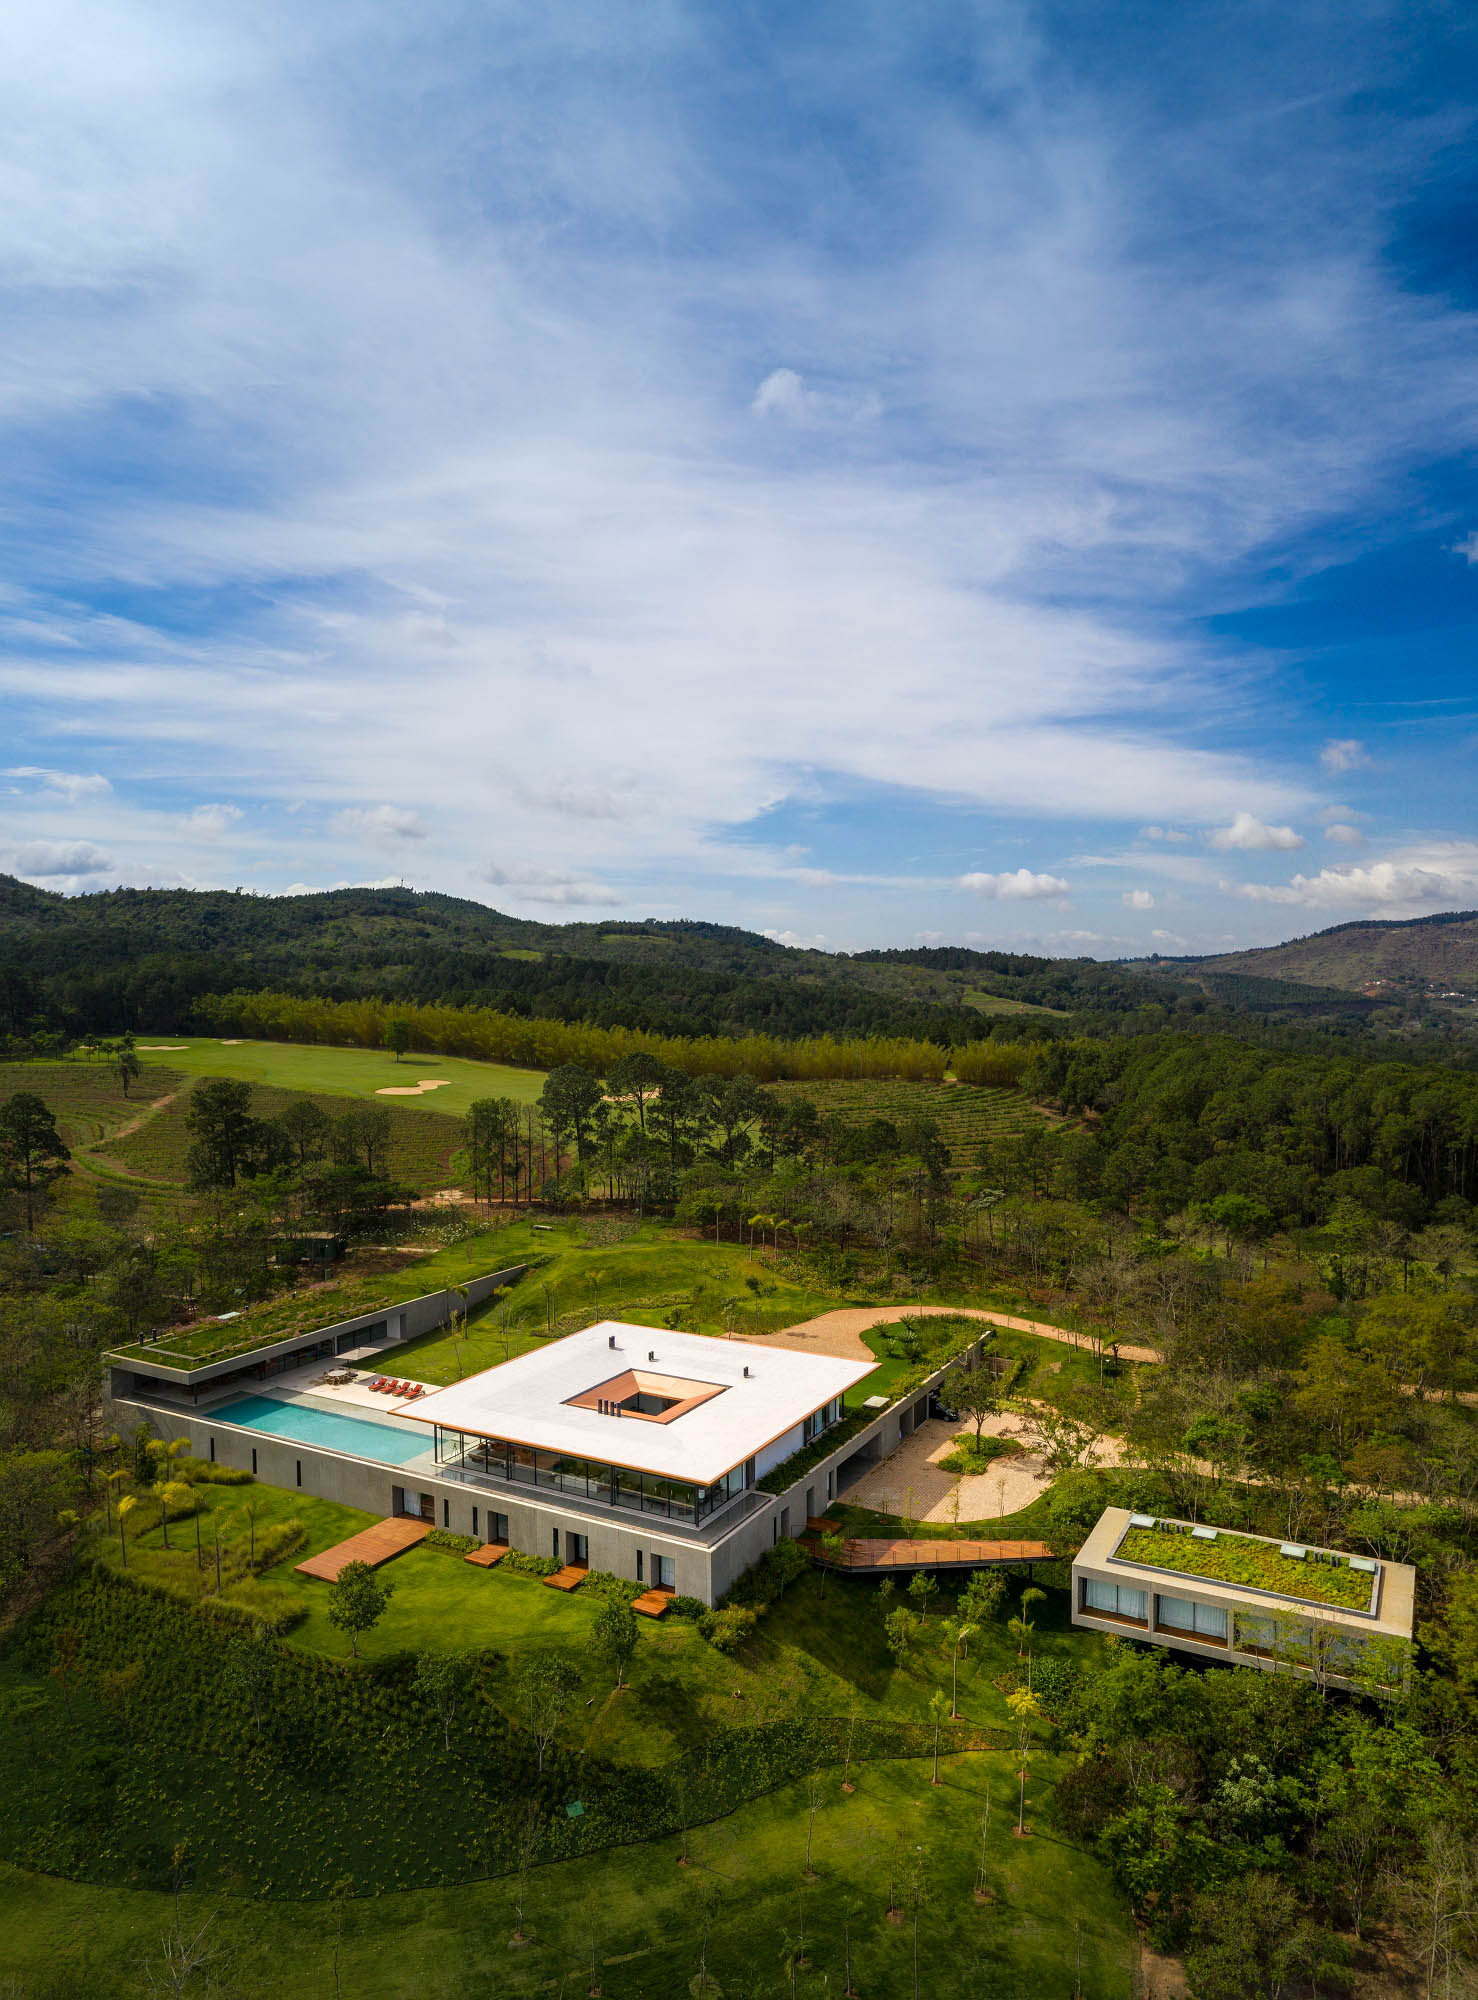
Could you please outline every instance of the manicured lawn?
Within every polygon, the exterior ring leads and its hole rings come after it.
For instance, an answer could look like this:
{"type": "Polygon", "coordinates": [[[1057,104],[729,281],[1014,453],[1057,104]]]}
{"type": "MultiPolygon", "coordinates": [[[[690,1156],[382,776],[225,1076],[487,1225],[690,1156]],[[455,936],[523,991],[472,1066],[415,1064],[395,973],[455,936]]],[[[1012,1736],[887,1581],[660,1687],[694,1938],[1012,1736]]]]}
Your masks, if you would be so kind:
{"type": "MultiPolygon", "coordinates": [[[[278,1902],[121,1890],[70,1883],[0,1864],[7,1919],[4,1962],[23,1992],[69,2000],[105,1990],[119,2000],[142,2000],[161,1961],[160,1941],[177,1914],[190,1935],[208,1918],[219,1990],[272,2000],[437,2000],[453,1994],[583,1995],[593,1954],[605,2000],[649,2000],[688,1993],[705,1953],[709,1975],[727,1995],[787,1995],[784,1948],[804,1923],[811,1963],[796,1978],[800,2000],[834,1999],[843,1987],[843,1924],[850,1926],[854,1983],[871,2000],[907,2000],[913,1991],[913,1900],[919,1890],[919,1991],[932,1999],[1069,2000],[1081,1936],[1082,2000],[1129,2000],[1134,1938],[1107,1874],[1091,1857],[1065,1844],[1029,1809],[1036,1838],[1014,1840],[1015,1779],[1003,1755],[945,1757],[937,1790],[924,1760],[880,1761],[854,1770],[855,1794],[842,1794],[837,1771],[824,1772],[813,1830],[814,1883],[805,1882],[806,1784],[793,1784],[687,1836],[688,1867],[677,1837],[532,1870],[527,1887],[524,1946],[512,1947],[517,1882],[509,1878],[331,1904],[278,1902]],[[994,1898],[982,1906],[972,1898],[985,1798],[990,1802],[986,1873],[994,1898]],[[890,1892],[904,1920],[886,1920],[890,1892]]],[[[1033,1769],[1032,1793],[1041,1798],[1052,1775],[1046,1759],[1033,1769]]]]}
{"type": "Polygon", "coordinates": [[[374,1096],[384,1086],[410,1086],[425,1078],[446,1078],[448,1086],[404,1102],[460,1117],[478,1097],[509,1097],[521,1103],[535,1103],[543,1087],[544,1072],[437,1055],[411,1054],[398,1063],[389,1051],[261,1041],[225,1042],[219,1039],[141,1033],[139,1043],[170,1045],[156,1058],[191,1076],[231,1076],[300,1093],[321,1092],[391,1104],[398,1100],[374,1096]]]}

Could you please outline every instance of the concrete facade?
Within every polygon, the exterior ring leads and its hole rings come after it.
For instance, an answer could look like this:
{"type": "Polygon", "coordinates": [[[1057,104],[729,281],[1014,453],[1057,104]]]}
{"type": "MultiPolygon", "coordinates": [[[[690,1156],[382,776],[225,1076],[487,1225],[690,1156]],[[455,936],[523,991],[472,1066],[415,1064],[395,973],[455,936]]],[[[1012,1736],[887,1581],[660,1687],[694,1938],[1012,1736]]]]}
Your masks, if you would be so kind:
{"type": "MultiPolygon", "coordinates": [[[[752,1488],[694,1527],[436,1464],[431,1450],[397,1465],[215,1419],[209,1406],[187,1406],[173,1396],[140,1393],[134,1364],[110,1370],[110,1420],[124,1432],[144,1420],[165,1436],[189,1436],[192,1454],[253,1472],[265,1482],[381,1515],[418,1513],[441,1527],[485,1541],[503,1538],[525,1553],[571,1559],[566,1536],[584,1536],[588,1566],[633,1579],[641,1556],[641,1580],[650,1585],[658,1580],[654,1557],[670,1563],[672,1588],[712,1605],[783,1535],[795,1535],[844,1490],[845,1483],[892,1450],[927,1414],[933,1390],[950,1367],[974,1364],[984,1343],[979,1340],[917,1388],[819,1457],[781,1493],[752,1488]]],[[[297,1391],[284,1400],[344,1416],[345,1407],[297,1391]]],[[[210,1400],[218,1407],[258,1387],[237,1377],[210,1400]]],[[[420,1430],[413,1422],[375,1416],[404,1435],[420,1430]]],[[[499,1273],[477,1282],[493,1289],[510,1274],[499,1273]]],[[[360,1322],[343,1322],[352,1333],[360,1322]]]]}
{"type": "MultiPolygon", "coordinates": [[[[1132,1562],[1116,1553],[1130,1527],[1146,1526],[1150,1519],[1117,1507],[1105,1509],[1072,1565],[1073,1623],[1120,1637],[1131,1637],[1206,1660],[1296,1674],[1348,1688],[1359,1684],[1346,1671],[1370,1641],[1410,1642],[1413,1630],[1415,1573],[1411,1566],[1356,1557],[1356,1564],[1369,1564],[1370,1608],[1359,1610],[1281,1592],[1225,1582],[1172,1567],[1132,1562]],[[1299,1664],[1300,1648],[1318,1664],[1299,1664]]],[[[1217,1529],[1216,1537],[1280,1545],[1268,1538],[1217,1529]]],[[[1308,1556],[1350,1563],[1351,1557],[1342,1552],[1311,1549],[1308,1556]]],[[[1194,1524],[1175,1523],[1190,1536],[1194,1524]]]]}

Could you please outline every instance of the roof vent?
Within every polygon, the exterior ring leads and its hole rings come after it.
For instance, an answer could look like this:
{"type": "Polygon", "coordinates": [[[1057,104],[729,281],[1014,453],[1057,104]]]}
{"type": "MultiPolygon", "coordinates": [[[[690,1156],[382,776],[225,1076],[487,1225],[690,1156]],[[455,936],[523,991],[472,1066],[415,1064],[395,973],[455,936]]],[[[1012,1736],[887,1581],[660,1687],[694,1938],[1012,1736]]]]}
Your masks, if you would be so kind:
{"type": "Polygon", "coordinates": [[[1192,1537],[1204,1541],[1215,1541],[1217,1537],[1217,1529],[1210,1527],[1198,1525],[1192,1528],[1192,1537]]]}
{"type": "Polygon", "coordinates": [[[1130,1517],[1130,1527],[1140,1529],[1150,1529],[1156,1525],[1155,1517],[1145,1514],[1134,1513],[1130,1517]]]}
{"type": "Polygon", "coordinates": [[[1285,1542],[1280,1545],[1279,1552],[1282,1556],[1294,1560],[1305,1560],[1308,1553],[1306,1546],[1285,1542]]]}
{"type": "Polygon", "coordinates": [[[655,1351],[649,1350],[648,1361],[654,1363],[658,1360],[655,1351]]]}
{"type": "Polygon", "coordinates": [[[1374,1559],[1358,1556],[1350,1556],[1349,1561],[1349,1568],[1356,1571],[1373,1574],[1377,1569],[1377,1564],[1374,1559]]]}
{"type": "Polygon", "coordinates": [[[751,1370],[747,1364],[743,1366],[742,1374],[744,1378],[749,1378],[751,1370]]]}
{"type": "Polygon", "coordinates": [[[615,1351],[616,1345],[615,1336],[613,1335],[608,1336],[608,1348],[615,1351]]]}

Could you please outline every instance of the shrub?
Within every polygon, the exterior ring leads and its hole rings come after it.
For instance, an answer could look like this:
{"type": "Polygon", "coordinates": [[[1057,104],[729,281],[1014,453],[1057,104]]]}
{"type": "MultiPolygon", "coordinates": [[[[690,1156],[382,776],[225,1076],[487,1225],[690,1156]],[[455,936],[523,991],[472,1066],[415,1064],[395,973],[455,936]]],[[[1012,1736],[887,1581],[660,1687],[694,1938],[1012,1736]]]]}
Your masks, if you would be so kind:
{"type": "Polygon", "coordinates": [[[182,1478],[193,1484],[205,1484],[235,1486],[254,1483],[254,1476],[245,1469],[191,1457],[176,1460],[174,1468],[182,1478]]]}
{"type": "Polygon", "coordinates": [[[599,1595],[620,1603],[630,1604],[635,1598],[643,1593],[644,1585],[605,1571],[590,1571],[581,1587],[585,1592],[599,1595]]]}
{"type": "Polygon", "coordinates": [[[728,1604],[719,1609],[705,1610],[696,1622],[701,1636],[721,1652],[727,1654],[734,1654],[750,1635],[758,1621],[759,1612],[751,1607],[735,1604],[728,1604]]]}
{"type": "Polygon", "coordinates": [[[956,1449],[937,1462],[942,1470],[964,1475],[976,1475],[986,1472],[995,1459],[1019,1455],[1020,1448],[1015,1440],[999,1437],[984,1436],[977,1442],[972,1433],[965,1433],[955,1439],[956,1449]]]}
{"type": "Polygon", "coordinates": [[[677,1595],[670,1599],[668,1605],[668,1613],[679,1618],[694,1621],[700,1620],[708,1613],[709,1607],[699,1598],[689,1595],[677,1595]]]}
{"type": "Polygon", "coordinates": [[[204,1599],[198,1606],[200,1615],[215,1624],[235,1628],[245,1627],[258,1634],[280,1637],[293,1629],[307,1617],[307,1607],[297,1594],[267,1583],[251,1580],[232,1587],[231,1595],[204,1599]]]}
{"type": "Polygon", "coordinates": [[[295,1518],[268,1527],[256,1537],[254,1570],[258,1574],[279,1563],[302,1548],[307,1541],[307,1532],[302,1522],[295,1518]]]}
{"type": "Polygon", "coordinates": [[[544,1577],[556,1573],[561,1566],[557,1558],[533,1555],[510,1549],[503,1558],[499,1567],[506,1572],[537,1577],[544,1577]]]}
{"type": "Polygon", "coordinates": [[[431,1549],[463,1555],[473,1552],[481,1545],[477,1537],[458,1534],[442,1529],[432,1529],[424,1538],[422,1546],[431,1549]]]}

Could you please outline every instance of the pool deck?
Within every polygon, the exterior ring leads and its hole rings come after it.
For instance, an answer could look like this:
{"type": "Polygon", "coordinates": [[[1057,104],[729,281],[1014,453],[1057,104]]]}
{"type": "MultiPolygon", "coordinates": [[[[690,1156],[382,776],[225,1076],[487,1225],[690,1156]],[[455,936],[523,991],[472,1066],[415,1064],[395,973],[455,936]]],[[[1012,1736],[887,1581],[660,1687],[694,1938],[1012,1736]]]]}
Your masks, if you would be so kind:
{"type": "Polygon", "coordinates": [[[348,1564],[358,1561],[375,1568],[420,1542],[430,1531],[430,1523],[405,1516],[387,1518],[350,1538],[295,1565],[296,1571],[316,1579],[335,1582],[348,1564]]]}

